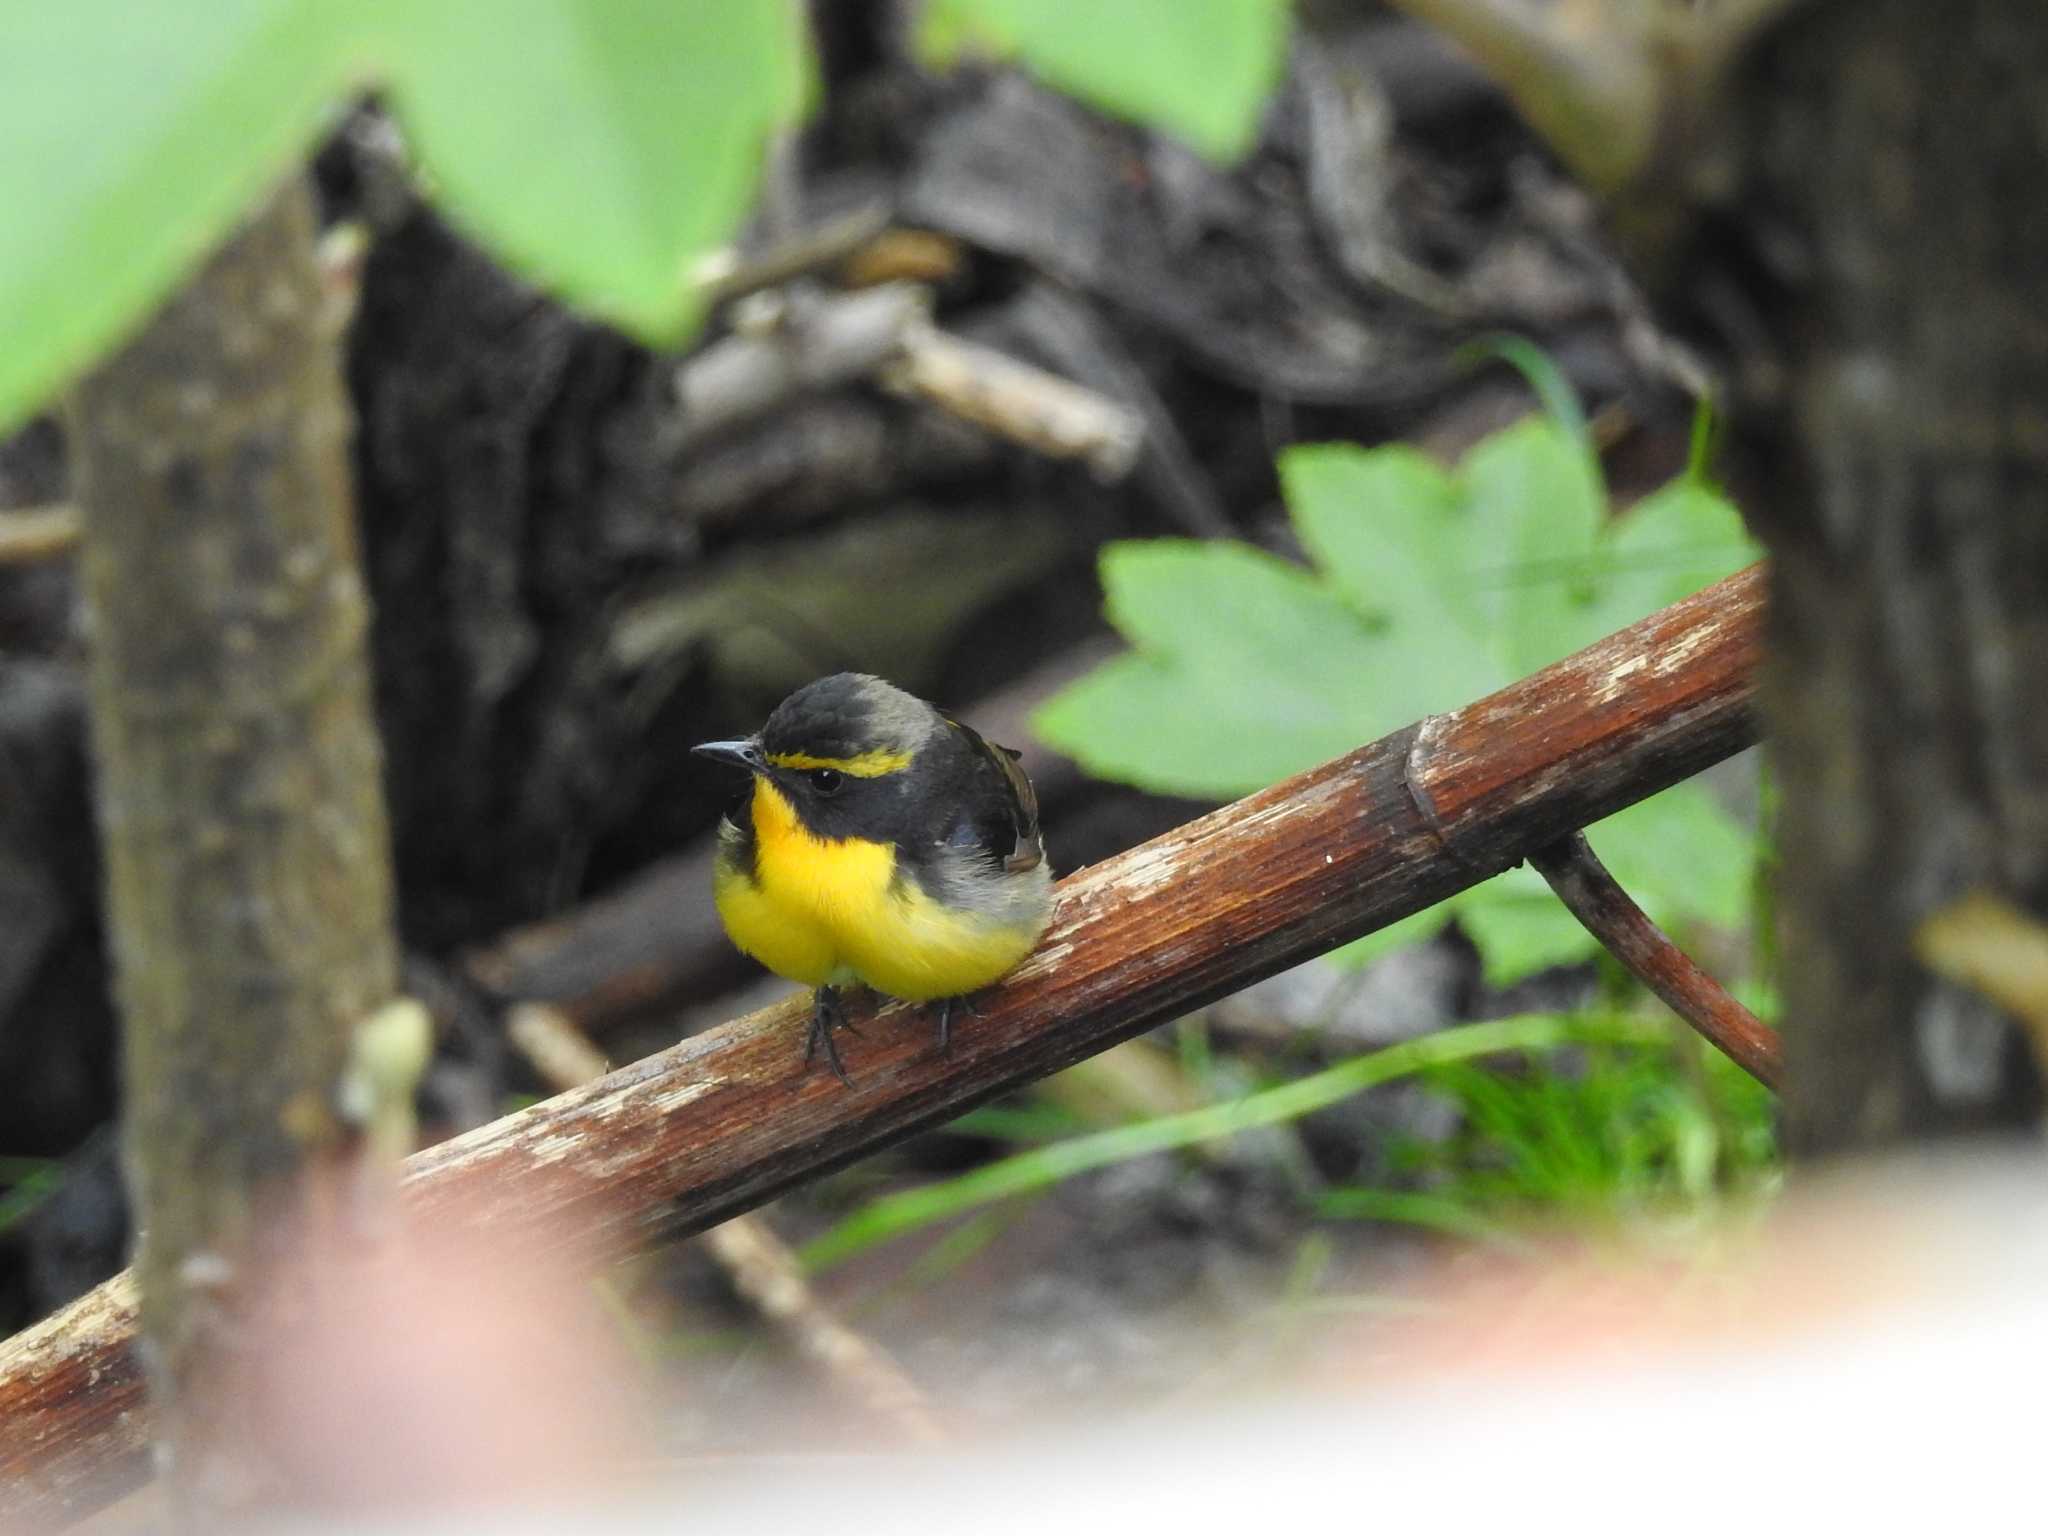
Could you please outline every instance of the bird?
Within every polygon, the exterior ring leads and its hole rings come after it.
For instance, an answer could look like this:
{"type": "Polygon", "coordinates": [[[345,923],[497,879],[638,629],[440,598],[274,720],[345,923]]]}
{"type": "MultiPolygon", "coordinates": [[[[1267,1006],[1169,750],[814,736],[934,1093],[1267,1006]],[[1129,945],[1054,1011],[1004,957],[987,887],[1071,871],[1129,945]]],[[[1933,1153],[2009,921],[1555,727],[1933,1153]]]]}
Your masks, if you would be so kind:
{"type": "Polygon", "coordinates": [[[947,1050],[955,1009],[975,1011],[971,996],[1016,969],[1042,938],[1052,909],[1051,884],[1034,788],[1012,749],[999,746],[922,699],[870,674],[842,672],[807,683],[783,700],[751,738],[698,744],[695,753],[748,772],[752,783],[720,823],[713,879],[714,905],[731,940],[770,971],[815,988],[805,1062],[822,1050],[836,1078],[852,1085],[833,1036],[847,1024],[839,989],[854,983],[912,1003],[937,1006],[938,1048],[947,1050]]]}

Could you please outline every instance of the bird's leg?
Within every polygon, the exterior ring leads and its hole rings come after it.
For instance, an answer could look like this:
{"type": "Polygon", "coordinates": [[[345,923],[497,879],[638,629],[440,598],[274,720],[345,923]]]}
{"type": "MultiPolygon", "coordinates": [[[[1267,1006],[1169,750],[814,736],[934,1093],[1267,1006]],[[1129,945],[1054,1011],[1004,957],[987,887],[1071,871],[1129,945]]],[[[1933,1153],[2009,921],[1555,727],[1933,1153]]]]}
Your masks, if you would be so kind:
{"type": "Polygon", "coordinates": [[[844,1086],[852,1087],[852,1083],[839,1054],[833,1037],[836,1029],[849,1027],[835,986],[821,985],[815,991],[813,1012],[805,1054],[806,1066],[814,1058],[821,1044],[831,1070],[844,1086]]]}
{"type": "Polygon", "coordinates": [[[956,1008],[963,1009],[970,1015],[980,1018],[980,1011],[971,996],[964,994],[937,1000],[938,1016],[938,1048],[942,1054],[950,1049],[950,1028],[952,1015],[956,1008]]]}

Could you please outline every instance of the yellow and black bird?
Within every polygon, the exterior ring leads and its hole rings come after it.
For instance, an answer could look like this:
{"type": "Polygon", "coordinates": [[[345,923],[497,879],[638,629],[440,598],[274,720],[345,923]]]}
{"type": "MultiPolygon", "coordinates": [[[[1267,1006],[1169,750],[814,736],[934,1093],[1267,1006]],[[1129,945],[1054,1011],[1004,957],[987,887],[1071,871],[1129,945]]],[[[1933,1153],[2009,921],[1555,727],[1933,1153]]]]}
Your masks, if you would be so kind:
{"type": "Polygon", "coordinates": [[[874,676],[843,672],[808,684],[781,702],[755,737],[703,744],[695,752],[750,771],[751,790],[722,823],[713,887],[717,908],[732,941],[774,973],[816,987],[806,1061],[822,1046],[834,1074],[850,1083],[832,1035],[845,1022],[837,989],[853,981],[912,1003],[938,1003],[939,1048],[947,1047],[954,1008],[1016,967],[1034,947],[1049,921],[1051,891],[1034,790],[1011,750],[997,746],[923,701],[874,676]]]}

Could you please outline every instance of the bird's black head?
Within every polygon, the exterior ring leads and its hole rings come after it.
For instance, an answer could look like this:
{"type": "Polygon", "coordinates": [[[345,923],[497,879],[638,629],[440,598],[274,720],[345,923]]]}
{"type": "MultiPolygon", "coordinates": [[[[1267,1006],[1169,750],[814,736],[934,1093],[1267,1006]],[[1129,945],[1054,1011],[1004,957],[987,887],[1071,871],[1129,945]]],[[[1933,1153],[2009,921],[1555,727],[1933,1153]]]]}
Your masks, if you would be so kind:
{"type": "Polygon", "coordinates": [[[826,837],[873,835],[894,824],[908,774],[921,749],[945,728],[943,720],[930,705],[880,679],[866,674],[840,673],[807,684],[780,703],[759,732],[745,741],[708,743],[694,749],[701,754],[745,768],[773,784],[813,832],[826,837]]]}
{"type": "Polygon", "coordinates": [[[866,674],[840,673],[812,682],[794,692],[775,709],[756,738],[770,764],[808,766],[813,759],[855,776],[876,777],[903,767],[941,726],[941,719],[930,705],[878,678],[866,674]]]}

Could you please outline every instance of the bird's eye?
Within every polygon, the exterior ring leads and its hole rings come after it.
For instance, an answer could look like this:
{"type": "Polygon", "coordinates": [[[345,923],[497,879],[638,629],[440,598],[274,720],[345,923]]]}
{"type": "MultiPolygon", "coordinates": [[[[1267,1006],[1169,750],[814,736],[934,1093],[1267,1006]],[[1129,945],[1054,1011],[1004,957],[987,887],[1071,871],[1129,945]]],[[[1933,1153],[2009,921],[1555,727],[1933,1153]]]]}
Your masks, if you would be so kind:
{"type": "Polygon", "coordinates": [[[810,774],[811,784],[816,793],[822,796],[829,796],[837,793],[843,785],[844,776],[840,771],[832,769],[817,769],[810,774]]]}

